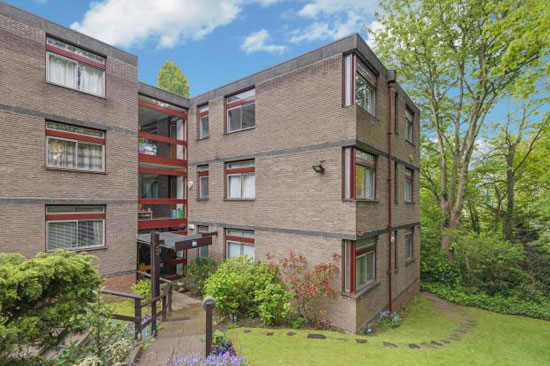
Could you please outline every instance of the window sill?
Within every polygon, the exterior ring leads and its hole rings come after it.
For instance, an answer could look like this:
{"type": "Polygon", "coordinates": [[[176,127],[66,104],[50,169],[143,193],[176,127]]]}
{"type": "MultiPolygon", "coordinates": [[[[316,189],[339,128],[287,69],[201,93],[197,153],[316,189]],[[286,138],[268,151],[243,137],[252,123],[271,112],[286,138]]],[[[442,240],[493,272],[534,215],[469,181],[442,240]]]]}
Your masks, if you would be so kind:
{"type": "Polygon", "coordinates": [[[363,203],[379,203],[379,200],[377,199],[363,199],[359,198],[355,200],[356,202],[363,203]]]}
{"type": "Polygon", "coordinates": [[[407,143],[413,147],[416,147],[416,145],[412,142],[408,140],[405,140],[407,143]]]}
{"type": "Polygon", "coordinates": [[[104,171],[98,171],[79,169],[63,168],[46,166],[45,168],[46,170],[55,171],[71,172],[80,173],[87,173],[94,174],[107,175],[108,173],[104,171]]]}
{"type": "Polygon", "coordinates": [[[103,96],[99,96],[95,94],[90,93],[77,89],[69,87],[59,84],[54,83],[49,81],[46,81],[46,84],[52,85],[58,87],[60,87],[64,89],[73,91],[86,95],[101,99],[101,100],[105,101],[107,97],[103,96]]]}
{"type": "MultiPolygon", "coordinates": [[[[96,246],[95,247],[91,247],[71,248],[58,248],[64,250],[78,252],[86,252],[103,250],[107,250],[109,248],[106,246],[96,246]]],[[[47,253],[53,253],[57,250],[46,250],[47,253]]]]}
{"type": "Polygon", "coordinates": [[[405,205],[406,204],[414,205],[415,203],[415,201],[404,201],[405,205]]]}
{"type": "Polygon", "coordinates": [[[248,199],[240,198],[242,199],[234,198],[225,198],[224,201],[228,201],[243,202],[254,202],[255,200],[255,198],[248,199]]]}
{"type": "Polygon", "coordinates": [[[209,200],[209,198],[199,198],[195,201],[200,202],[210,201],[209,200]]]}
{"type": "Polygon", "coordinates": [[[196,141],[200,141],[207,140],[209,139],[209,135],[208,137],[198,138],[197,137],[196,141]]]}
{"type": "Polygon", "coordinates": [[[340,294],[344,297],[352,298],[353,299],[357,299],[368,293],[379,286],[380,285],[380,281],[376,280],[360,290],[355,293],[342,292],[344,293],[340,294]]]}
{"type": "Polygon", "coordinates": [[[405,266],[409,266],[411,264],[415,262],[415,258],[410,258],[405,261],[405,266]]]}
{"type": "Polygon", "coordinates": [[[225,135],[228,135],[241,132],[253,130],[257,127],[255,126],[253,127],[232,131],[227,131],[226,130],[225,135]]]}

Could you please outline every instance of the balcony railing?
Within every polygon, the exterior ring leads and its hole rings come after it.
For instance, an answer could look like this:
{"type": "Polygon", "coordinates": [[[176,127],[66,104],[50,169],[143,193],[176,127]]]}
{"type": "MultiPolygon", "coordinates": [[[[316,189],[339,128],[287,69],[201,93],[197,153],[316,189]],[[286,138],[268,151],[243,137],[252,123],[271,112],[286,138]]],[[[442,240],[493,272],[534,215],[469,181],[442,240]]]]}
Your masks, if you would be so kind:
{"type": "Polygon", "coordinates": [[[139,162],[147,163],[166,166],[186,167],[187,163],[186,156],[187,142],[185,141],[145,132],[139,132],[138,135],[139,139],[138,148],[138,152],[139,162]]]}

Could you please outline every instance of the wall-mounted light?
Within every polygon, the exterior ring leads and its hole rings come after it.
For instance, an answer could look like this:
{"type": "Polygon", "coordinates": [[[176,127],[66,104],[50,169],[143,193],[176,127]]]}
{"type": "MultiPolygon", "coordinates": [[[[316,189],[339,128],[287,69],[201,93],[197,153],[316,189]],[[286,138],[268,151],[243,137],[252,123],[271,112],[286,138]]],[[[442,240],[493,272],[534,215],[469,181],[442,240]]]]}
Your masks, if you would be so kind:
{"type": "Polygon", "coordinates": [[[325,168],[324,168],[323,164],[325,161],[326,160],[321,160],[318,165],[314,165],[312,166],[313,170],[317,173],[322,174],[325,172],[325,168]]]}

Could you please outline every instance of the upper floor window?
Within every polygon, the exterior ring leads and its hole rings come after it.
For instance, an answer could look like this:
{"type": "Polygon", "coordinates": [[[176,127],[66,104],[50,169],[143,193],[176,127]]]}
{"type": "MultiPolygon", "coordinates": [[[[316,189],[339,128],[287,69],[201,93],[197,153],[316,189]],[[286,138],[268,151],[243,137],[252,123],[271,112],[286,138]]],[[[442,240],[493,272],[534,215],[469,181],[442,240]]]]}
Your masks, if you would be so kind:
{"type": "Polygon", "coordinates": [[[405,202],[413,202],[413,179],[414,173],[412,169],[406,168],[405,171],[405,202]]]}
{"type": "Polygon", "coordinates": [[[208,199],[209,195],[209,166],[207,165],[202,165],[197,167],[198,174],[199,180],[199,199],[208,199]]]}
{"type": "Polygon", "coordinates": [[[405,238],[405,242],[406,260],[410,260],[414,258],[414,229],[411,229],[406,233],[405,238]]]}
{"type": "Polygon", "coordinates": [[[414,143],[414,114],[415,113],[411,112],[407,107],[405,115],[406,123],[406,136],[405,134],[406,141],[411,142],[409,143],[414,143]]]}
{"type": "Polygon", "coordinates": [[[209,108],[208,104],[203,106],[199,107],[198,111],[199,127],[199,139],[204,139],[209,137],[209,108]]]}
{"type": "Polygon", "coordinates": [[[357,149],[353,147],[344,148],[344,199],[359,199],[374,200],[376,197],[376,156],[357,149]]]}
{"type": "Polygon", "coordinates": [[[354,293],[366,287],[376,280],[376,237],[372,237],[356,241],[345,241],[344,266],[344,291],[354,293]]]}
{"type": "Polygon", "coordinates": [[[46,247],[47,251],[52,251],[58,249],[81,249],[99,247],[105,246],[105,206],[46,206],[46,247]]]}
{"type": "Polygon", "coordinates": [[[47,60],[46,58],[47,81],[51,83],[78,90],[98,96],[104,97],[105,93],[105,75],[106,61],[105,57],[101,56],[53,38],[47,37],[46,51],[47,60]]]}
{"type": "Polygon", "coordinates": [[[255,127],[255,89],[252,89],[230,96],[226,98],[226,114],[227,124],[226,129],[227,133],[250,129],[255,127]]]}
{"type": "Polygon", "coordinates": [[[247,161],[243,161],[227,163],[225,168],[227,189],[226,190],[226,195],[228,199],[255,199],[255,164],[254,160],[249,160],[247,161]]]}
{"type": "Polygon", "coordinates": [[[377,76],[374,71],[354,54],[347,54],[344,59],[344,67],[345,71],[344,76],[344,105],[348,106],[354,103],[358,105],[371,114],[375,116],[376,94],[376,84],[377,76]]]}
{"type": "Polygon", "coordinates": [[[48,167],[70,169],[75,169],[89,171],[105,171],[104,157],[105,145],[105,132],[98,130],[47,121],[46,124],[47,148],[47,160],[46,164],[48,167]]]}

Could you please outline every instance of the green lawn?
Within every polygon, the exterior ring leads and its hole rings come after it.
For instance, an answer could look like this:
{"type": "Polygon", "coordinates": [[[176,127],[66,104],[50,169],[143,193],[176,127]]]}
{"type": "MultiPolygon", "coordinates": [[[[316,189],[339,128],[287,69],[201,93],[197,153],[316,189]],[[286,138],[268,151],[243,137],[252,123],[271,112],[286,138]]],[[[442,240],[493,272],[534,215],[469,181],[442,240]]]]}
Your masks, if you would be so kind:
{"type": "Polygon", "coordinates": [[[550,365],[550,322],[517,316],[503,315],[472,308],[449,307],[461,311],[470,319],[475,320],[477,324],[458,340],[434,349],[425,348],[409,349],[409,343],[417,344],[449,338],[452,333],[464,323],[464,319],[454,312],[445,311],[424,295],[420,295],[409,304],[402,314],[405,319],[401,327],[376,334],[372,336],[359,336],[341,332],[276,329],[272,330],[255,328],[249,333],[244,332],[245,328],[231,329],[228,334],[235,344],[237,349],[248,358],[253,366],[268,365],[484,365],[550,365]],[[306,338],[308,333],[323,333],[327,338],[323,340],[306,338]],[[399,348],[388,348],[383,346],[383,342],[391,342],[399,348]],[[365,345],[356,343],[357,338],[369,340],[365,345]],[[285,334],[290,331],[298,333],[292,337],[285,334]],[[266,336],[266,332],[273,332],[273,336],[266,336]]]}

